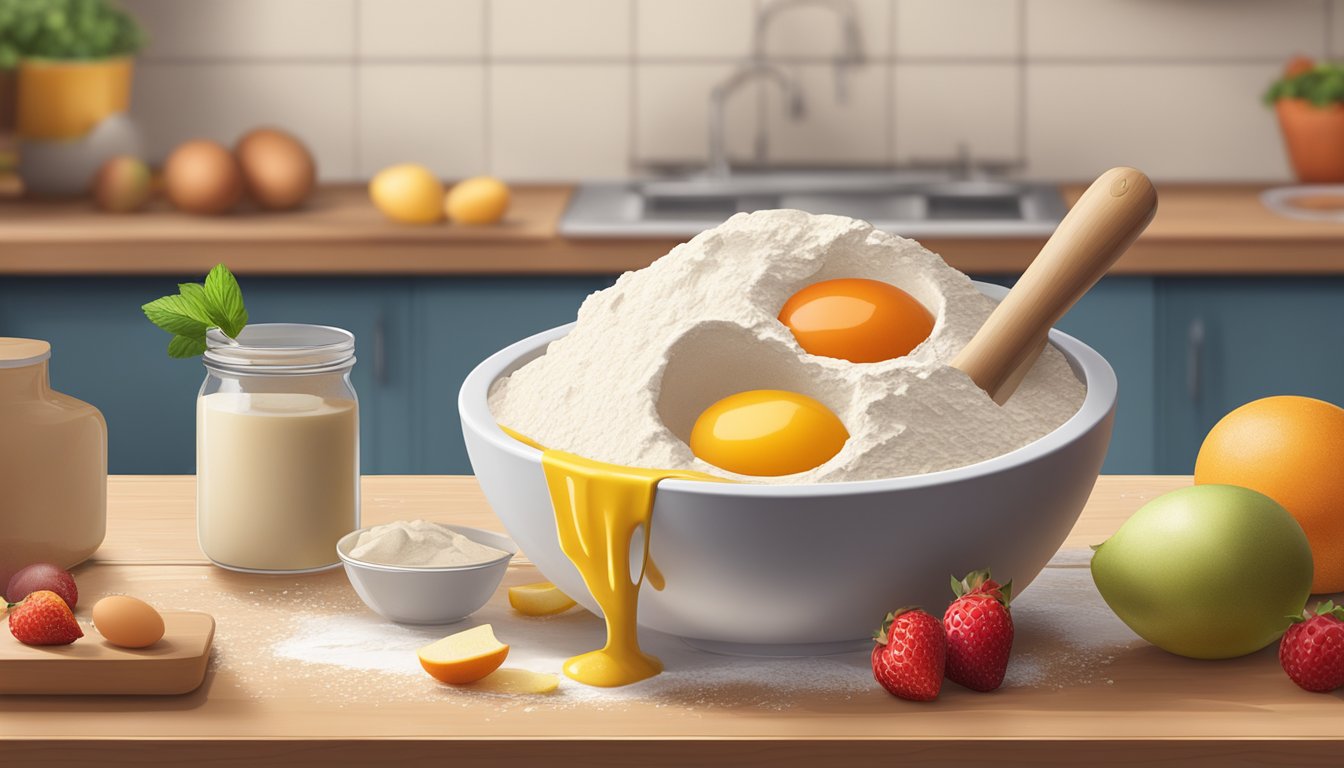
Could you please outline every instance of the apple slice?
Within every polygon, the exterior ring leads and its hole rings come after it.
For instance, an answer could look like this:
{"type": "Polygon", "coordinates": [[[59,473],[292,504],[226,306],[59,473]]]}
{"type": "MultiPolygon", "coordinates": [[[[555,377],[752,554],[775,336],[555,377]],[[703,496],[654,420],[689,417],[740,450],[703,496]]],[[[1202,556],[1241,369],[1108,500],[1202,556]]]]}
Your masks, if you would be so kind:
{"type": "Polygon", "coordinates": [[[509,602],[514,609],[527,616],[545,616],[559,614],[575,606],[576,602],[550,582],[541,582],[532,584],[510,587],[508,591],[509,602]]]}
{"type": "Polygon", "coordinates": [[[509,646],[500,642],[495,636],[491,625],[485,624],[446,637],[420,649],[417,654],[421,665],[432,677],[443,682],[458,685],[479,681],[498,669],[508,655],[509,646]]]}

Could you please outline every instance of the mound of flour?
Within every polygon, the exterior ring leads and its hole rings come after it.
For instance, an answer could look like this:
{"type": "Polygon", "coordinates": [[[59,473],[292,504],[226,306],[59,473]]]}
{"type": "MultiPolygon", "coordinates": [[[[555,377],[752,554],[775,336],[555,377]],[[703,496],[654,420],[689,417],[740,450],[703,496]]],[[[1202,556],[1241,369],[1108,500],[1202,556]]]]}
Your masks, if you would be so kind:
{"type": "Polygon", "coordinates": [[[613,287],[590,295],[580,307],[576,327],[539,357],[493,385],[489,402],[497,421],[545,445],[605,462],[632,466],[693,469],[749,482],[814,483],[898,477],[968,465],[1014,450],[1055,429],[1079,409],[1086,390],[1057,349],[1048,346],[1006,406],[1000,407],[950,363],[994,308],[966,276],[914,241],[884,233],[859,220],[783,209],[739,215],[679,246],[645,269],[624,274],[613,287]],[[826,404],[844,423],[851,437],[837,456],[810,471],[777,478],[744,477],[695,459],[686,442],[697,415],[720,398],[748,389],[783,389],[803,393],[826,404]],[[907,357],[862,365],[805,353],[776,315],[789,296],[813,282],[844,277],[879,279],[908,291],[936,316],[933,334],[907,357]]]}

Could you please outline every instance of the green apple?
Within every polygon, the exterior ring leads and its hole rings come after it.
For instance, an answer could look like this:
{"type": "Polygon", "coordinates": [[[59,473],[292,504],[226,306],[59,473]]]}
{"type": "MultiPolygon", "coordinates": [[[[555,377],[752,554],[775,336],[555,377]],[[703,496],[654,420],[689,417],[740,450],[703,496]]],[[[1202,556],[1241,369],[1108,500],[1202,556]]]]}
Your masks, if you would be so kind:
{"type": "Polygon", "coordinates": [[[1232,485],[1200,485],[1168,493],[1142,506],[1112,537],[1096,548],[1090,568],[1099,593],[1120,619],[1145,640],[1174,654],[1201,659],[1231,658],[1255,652],[1277,640],[1289,624],[1288,616],[1300,614],[1311,590],[1313,567],[1308,540],[1296,520],[1274,500],[1255,491],[1232,485]]]}

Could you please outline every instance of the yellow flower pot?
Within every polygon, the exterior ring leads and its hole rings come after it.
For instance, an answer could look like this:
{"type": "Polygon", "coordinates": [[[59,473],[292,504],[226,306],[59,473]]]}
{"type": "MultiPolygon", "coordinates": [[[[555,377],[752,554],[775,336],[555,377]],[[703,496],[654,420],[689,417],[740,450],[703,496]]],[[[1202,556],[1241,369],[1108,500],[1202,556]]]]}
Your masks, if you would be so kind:
{"type": "Polygon", "coordinates": [[[60,60],[24,59],[18,67],[17,132],[21,138],[46,140],[80,138],[109,115],[125,112],[129,106],[134,58],[126,56],[96,60],[60,60]]]}

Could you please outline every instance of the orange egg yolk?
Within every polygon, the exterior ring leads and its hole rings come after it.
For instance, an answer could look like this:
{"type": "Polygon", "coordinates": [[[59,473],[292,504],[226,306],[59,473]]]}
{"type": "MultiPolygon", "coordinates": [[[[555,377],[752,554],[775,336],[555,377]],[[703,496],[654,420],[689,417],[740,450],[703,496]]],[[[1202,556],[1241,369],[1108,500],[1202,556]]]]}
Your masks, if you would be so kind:
{"type": "Polygon", "coordinates": [[[820,402],[801,394],[782,390],[751,390],[732,395],[713,404],[702,413],[693,427],[689,444],[695,456],[715,466],[735,473],[754,476],[781,476],[810,470],[826,462],[840,451],[850,435],[839,418],[820,402]]]}
{"type": "Polygon", "coordinates": [[[878,362],[907,355],[931,334],[934,324],[933,315],[910,294],[888,283],[870,279],[846,278],[818,282],[796,292],[784,305],[778,319],[791,330],[801,347],[810,354],[862,363],[878,362]]]}

